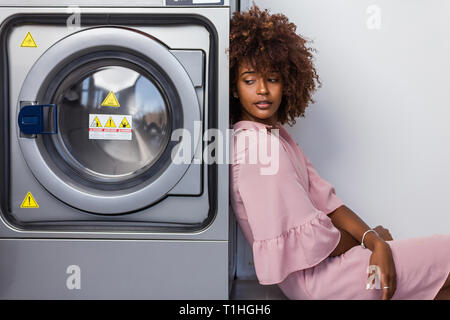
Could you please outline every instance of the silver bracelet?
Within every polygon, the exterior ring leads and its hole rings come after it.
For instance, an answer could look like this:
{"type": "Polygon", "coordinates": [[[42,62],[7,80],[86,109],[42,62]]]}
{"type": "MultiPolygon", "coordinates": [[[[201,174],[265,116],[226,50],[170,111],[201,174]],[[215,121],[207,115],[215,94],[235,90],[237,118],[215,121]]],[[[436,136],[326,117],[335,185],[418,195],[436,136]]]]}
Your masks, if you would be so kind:
{"type": "Polygon", "coordinates": [[[364,244],[364,239],[367,233],[369,232],[373,232],[379,237],[378,233],[374,230],[372,229],[370,229],[365,232],[364,233],[362,237],[362,240],[361,245],[364,249],[366,248],[364,244]]]}

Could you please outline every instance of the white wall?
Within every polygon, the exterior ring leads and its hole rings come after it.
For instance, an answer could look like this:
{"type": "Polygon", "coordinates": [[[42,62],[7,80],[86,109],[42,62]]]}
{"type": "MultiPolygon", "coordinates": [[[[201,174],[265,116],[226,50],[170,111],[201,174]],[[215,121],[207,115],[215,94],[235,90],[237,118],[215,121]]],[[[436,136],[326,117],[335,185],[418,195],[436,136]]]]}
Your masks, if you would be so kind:
{"type": "Polygon", "coordinates": [[[378,1],[354,0],[279,0],[275,1],[257,0],[256,4],[261,8],[267,8],[273,13],[283,13],[298,26],[297,33],[314,41],[311,46],[317,50],[315,64],[323,85],[315,94],[316,103],[307,108],[306,117],[299,119],[294,127],[286,126],[311,160],[321,176],[333,184],[339,197],[371,227],[381,224],[388,228],[395,239],[426,236],[438,233],[450,234],[450,0],[382,0],[378,1]]]}

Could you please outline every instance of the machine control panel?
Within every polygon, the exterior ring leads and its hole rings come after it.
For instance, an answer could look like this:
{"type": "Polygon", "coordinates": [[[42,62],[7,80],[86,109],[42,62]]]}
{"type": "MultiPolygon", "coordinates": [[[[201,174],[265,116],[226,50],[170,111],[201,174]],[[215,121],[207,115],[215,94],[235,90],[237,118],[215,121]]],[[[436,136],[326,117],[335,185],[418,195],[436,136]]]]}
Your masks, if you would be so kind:
{"type": "Polygon", "coordinates": [[[215,5],[224,5],[224,0],[166,0],[166,6],[196,6],[215,5]]]}

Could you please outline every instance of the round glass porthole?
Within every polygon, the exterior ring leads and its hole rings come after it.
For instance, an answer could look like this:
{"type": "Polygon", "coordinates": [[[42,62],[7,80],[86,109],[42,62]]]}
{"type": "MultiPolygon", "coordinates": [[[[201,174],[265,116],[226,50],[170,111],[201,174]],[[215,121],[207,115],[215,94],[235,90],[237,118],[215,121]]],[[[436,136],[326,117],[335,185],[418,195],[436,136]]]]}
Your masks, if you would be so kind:
{"type": "Polygon", "coordinates": [[[138,57],[122,52],[103,51],[78,58],[60,70],[47,86],[42,99],[58,105],[58,135],[43,136],[40,146],[45,149],[51,160],[64,174],[83,186],[107,191],[127,189],[142,183],[149,183],[169,165],[172,145],[170,139],[172,131],[179,127],[183,112],[176,90],[166,75],[147,61],[142,60],[138,57]],[[90,130],[96,130],[97,134],[92,134],[90,130]]]}
{"type": "Polygon", "coordinates": [[[122,63],[111,61],[104,61],[86,65],[72,73],[64,79],[54,94],[53,103],[58,104],[59,114],[59,126],[60,130],[55,145],[59,153],[71,167],[83,175],[93,180],[108,181],[128,180],[148,169],[159,157],[164,150],[170,137],[169,108],[157,82],[146,75],[122,63]],[[110,134],[106,136],[96,135],[89,135],[89,129],[96,126],[98,131],[105,130],[110,134]],[[102,105],[108,97],[113,103],[102,105]],[[121,133],[127,131],[126,135],[121,133]]]}

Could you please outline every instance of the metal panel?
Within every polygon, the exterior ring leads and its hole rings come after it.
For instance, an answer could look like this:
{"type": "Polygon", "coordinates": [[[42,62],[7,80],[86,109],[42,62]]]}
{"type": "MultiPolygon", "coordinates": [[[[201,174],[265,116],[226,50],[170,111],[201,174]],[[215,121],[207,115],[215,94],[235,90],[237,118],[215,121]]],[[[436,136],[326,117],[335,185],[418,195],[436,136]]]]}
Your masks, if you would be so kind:
{"type": "Polygon", "coordinates": [[[195,50],[170,50],[173,55],[178,59],[183,66],[190,77],[195,87],[200,87],[203,85],[204,65],[203,61],[204,59],[204,55],[201,51],[195,50]]]}
{"type": "Polygon", "coordinates": [[[219,5],[223,5],[225,1],[221,0],[167,0],[165,1],[167,6],[204,6],[219,5]]]}
{"type": "Polygon", "coordinates": [[[171,5],[182,6],[229,6],[231,0],[181,0],[177,1],[169,0],[130,0],[125,3],[123,0],[98,0],[94,1],[90,0],[19,0],[13,1],[9,0],[0,0],[0,6],[12,6],[16,7],[20,6],[37,7],[55,6],[62,7],[87,6],[94,7],[92,6],[109,7],[152,7],[173,6],[171,5]]]}
{"type": "Polygon", "coordinates": [[[91,0],[15,0],[0,0],[0,6],[27,7],[45,7],[56,6],[60,7],[89,6],[95,6],[108,7],[112,6],[119,7],[135,7],[139,6],[146,7],[159,7],[164,6],[164,0],[133,0],[125,2],[121,0],[96,0],[95,2],[91,0]]]}
{"type": "MultiPolygon", "coordinates": [[[[14,162],[25,170],[26,166],[17,146],[10,145],[8,136],[1,138],[0,158],[2,183],[0,187],[1,203],[0,226],[0,249],[3,258],[0,262],[0,298],[5,299],[227,299],[228,233],[228,164],[204,169],[204,181],[214,184],[214,195],[205,192],[201,197],[170,197],[154,206],[131,216],[136,221],[158,219],[193,221],[204,215],[207,219],[192,232],[178,232],[139,229],[135,230],[96,229],[95,222],[92,229],[66,230],[58,229],[20,229],[21,225],[12,225],[10,220],[6,221],[5,216],[20,199],[9,199],[8,185],[9,165],[5,153],[12,151],[15,155],[14,162]],[[217,172],[217,180],[208,178],[212,172],[217,172]],[[80,275],[79,290],[77,281],[78,273],[80,275]],[[208,212],[210,206],[213,213],[208,212]]],[[[81,8],[83,27],[97,22],[84,14],[112,18],[114,14],[127,15],[127,21],[133,22],[135,17],[146,13],[159,14],[189,14],[200,17],[209,23],[214,22],[213,30],[217,37],[213,56],[206,50],[205,70],[209,71],[216,62],[218,74],[205,77],[205,118],[213,117],[206,125],[224,130],[228,128],[228,60],[224,51],[228,47],[229,11],[225,8],[131,8],[137,1],[126,2],[126,8],[107,8],[107,1],[103,1],[100,8],[81,8]],[[213,95],[215,88],[219,88],[217,95],[213,95]]],[[[19,176],[13,175],[22,188],[36,188],[42,196],[46,196],[50,207],[38,213],[34,211],[23,212],[31,221],[38,215],[49,213],[55,218],[60,214],[94,220],[98,217],[78,211],[55,199],[35,180],[29,171],[19,176]],[[22,177],[26,180],[21,182],[16,179],[22,177]]],[[[63,22],[67,17],[67,8],[57,6],[85,4],[98,6],[100,2],[84,1],[19,1],[11,2],[15,6],[39,2],[38,8],[0,8],[0,21],[13,14],[25,12],[35,16],[43,13],[50,15],[59,14],[63,22]],[[44,8],[40,5],[52,5],[52,8],[44,8]]],[[[15,102],[22,82],[21,76],[39,55],[36,51],[27,53],[30,60],[18,65],[12,75],[15,88],[0,93],[2,103],[11,96],[15,102]]],[[[201,47],[192,47],[192,38],[184,37],[163,25],[158,32],[169,34],[167,44],[174,49],[196,49],[201,47]]],[[[0,123],[9,124],[9,113],[1,112],[0,123]]],[[[67,32],[67,30],[41,25],[48,32],[67,32]]],[[[107,218],[126,227],[127,222],[121,222],[122,215],[107,218]]],[[[117,3],[124,6],[124,1],[110,1],[117,3]]],[[[1,80],[2,88],[8,84],[1,80]]],[[[133,27],[145,28],[134,23],[133,27]]]]}
{"type": "Polygon", "coordinates": [[[23,240],[0,239],[0,251],[2,255],[0,262],[0,299],[228,299],[228,270],[227,266],[228,248],[228,241],[128,241],[82,240],[41,240],[37,239],[23,240]]]}
{"type": "MultiPolygon", "coordinates": [[[[199,202],[197,198],[189,197],[171,197],[164,201],[137,214],[129,215],[127,220],[122,216],[109,217],[114,224],[122,226],[129,232],[125,232],[121,229],[99,228],[94,222],[91,229],[82,228],[75,232],[70,229],[61,229],[57,226],[51,231],[45,228],[25,229],[20,225],[11,225],[14,221],[4,221],[6,212],[3,212],[2,221],[0,225],[0,232],[2,236],[11,237],[37,237],[56,238],[61,236],[60,231],[64,231],[64,238],[79,238],[136,239],[164,239],[168,237],[172,239],[228,239],[228,164],[206,167],[203,176],[203,181],[208,182],[211,171],[217,170],[220,183],[212,182],[217,189],[213,194],[203,193],[199,202]],[[135,228],[136,223],[141,225],[146,221],[167,221],[202,222],[202,224],[193,226],[195,233],[181,233],[175,232],[135,228]],[[215,214],[208,213],[209,208],[215,214]]],[[[209,22],[214,21],[213,31],[217,36],[216,45],[205,51],[207,55],[205,70],[209,70],[212,62],[217,61],[217,78],[207,74],[205,96],[205,118],[214,115],[211,119],[216,119],[216,123],[212,120],[207,126],[215,125],[224,132],[228,127],[228,91],[223,89],[228,87],[228,60],[225,53],[228,45],[229,15],[228,8],[160,8],[148,9],[126,8],[82,8],[83,18],[83,26],[99,22],[98,18],[106,17],[111,18],[116,14],[127,17],[127,21],[133,25],[142,24],[138,27],[147,30],[144,26],[149,20],[135,18],[150,13],[160,16],[173,13],[199,17],[209,22]],[[209,83],[216,83],[219,90],[216,97],[212,96],[214,86],[209,87],[209,83]],[[212,48],[216,49],[217,57],[210,57],[209,53],[212,48]],[[97,19],[91,19],[88,15],[95,15],[97,19]]],[[[88,223],[96,217],[75,210],[58,201],[53,201],[50,208],[39,213],[28,211],[23,213],[23,217],[31,221],[36,217],[46,213],[54,215],[53,219],[58,219],[58,214],[70,215],[75,221],[77,217],[88,223]]],[[[197,41],[197,31],[195,39],[172,32],[174,27],[152,26],[151,30],[157,30],[158,35],[165,35],[165,41],[172,48],[199,48],[191,44],[197,41]]],[[[21,12],[26,12],[34,16],[44,13],[56,14],[61,12],[61,18],[65,19],[65,8],[58,8],[26,8],[20,9],[8,8],[0,10],[0,17],[4,17],[21,12]]],[[[30,175],[26,175],[27,184],[22,184],[22,188],[41,188],[42,194],[38,197],[49,196],[30,175]]],[[[11,75],[16,83],[21,84],[21,79],[16,77],[27,68],[25,63],[19,70],[11,75]]],[[[9,210],[9,200],[5,206],[4,198],[8,199],[8,194],[3,187],[2,196],[2,210],[9,210]]],[[[11,205],[15,206],[23,200],[24,195],[18,195],[11,205]]],[[[14,164],[23,162],[19,155],[13,160],[14,164]]],[[[160,18],[151,20],[152,24],[155,21],[164,21],[160,18]]],[[[15,94],[13,87],[10,93],[12,98],[15,94]]],[[[110,22],[117,23],[117,18],[110,22]]],[[[32,51],[29,58],[33,60],[32,51]]],[[[15,146],[7,144],[8,148],[15,146]]],[[[46,30],[51,32],[51,27],[46,30]]],[[[6,117],[2,116],[2,122],[6,117]]]]}

